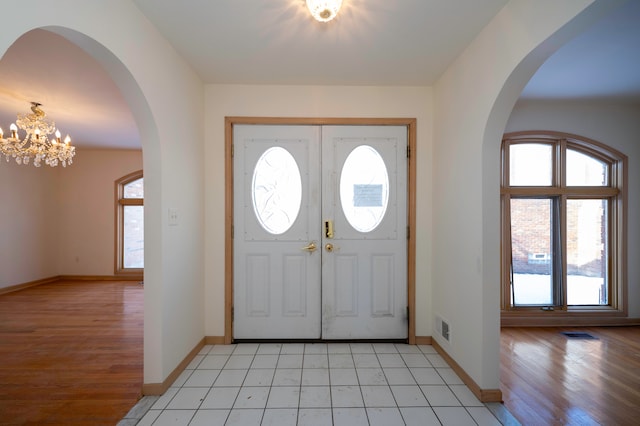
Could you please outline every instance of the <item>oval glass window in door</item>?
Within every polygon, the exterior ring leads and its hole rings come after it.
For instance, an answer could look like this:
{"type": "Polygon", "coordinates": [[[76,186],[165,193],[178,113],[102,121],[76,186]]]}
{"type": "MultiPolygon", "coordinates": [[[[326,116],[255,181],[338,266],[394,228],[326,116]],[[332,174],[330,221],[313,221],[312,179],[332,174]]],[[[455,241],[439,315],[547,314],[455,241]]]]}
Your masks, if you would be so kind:
{"type": "Polygon", "coordinates": [[[300,210],[302,198],[302,185],[300,172],[294,157],[285,149],[281,147],[271,147],[262,154],[254,169],[252,183],[252,198],[254,211],[260,224],[267,232],[277,235],[286,232],[294,223],[300,210]]]}
{"type": "Polygon", "coordinates": [[[387,208],[389,195],[389,181],[387,169],[383,159],[376,149],[367,145],[359,145],[347,157],[343,166],[340,177],[340,196],[342,209],[349,224],[358,231],[364,233],[372,231],[380,224],[384,217],[387,208]]]}

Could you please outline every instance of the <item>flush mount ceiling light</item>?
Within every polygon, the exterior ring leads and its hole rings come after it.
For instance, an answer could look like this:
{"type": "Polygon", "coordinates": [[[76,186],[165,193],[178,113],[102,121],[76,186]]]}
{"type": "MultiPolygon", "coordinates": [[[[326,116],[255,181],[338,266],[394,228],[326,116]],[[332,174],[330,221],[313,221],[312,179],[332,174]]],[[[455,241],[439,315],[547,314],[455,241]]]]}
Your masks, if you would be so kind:
{"type": "Polygon", "coordinates": [[[342,4],[342,0],[306,0],[307,7],[312,15],[317,21],[322,22],[328,22],[335,18],[342,4]]]}

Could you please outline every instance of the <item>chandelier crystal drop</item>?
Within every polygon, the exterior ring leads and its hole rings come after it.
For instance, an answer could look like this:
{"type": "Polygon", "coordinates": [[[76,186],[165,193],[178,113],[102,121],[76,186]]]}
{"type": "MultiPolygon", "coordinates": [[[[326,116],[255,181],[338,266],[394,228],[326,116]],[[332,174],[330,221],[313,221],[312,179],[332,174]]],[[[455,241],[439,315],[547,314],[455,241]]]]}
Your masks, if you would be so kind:
{"type": "Polygon", "coordinates": [[[322,22],[328,22],[335,18],[340,9],[343,0],[306,0],[307,7],[312,15],[317,21],[322,22]]]}
{"type": "Polygon", "coordinates": [[[7,162],[13,157],[18,164],[28,164],[32,162],[34,166],[41,167],[43,160],[46,165],[54,167],[61,163],[63,167],[72,164],[75,153],[75,147],[71,146],[68,134],[63,143],[59,130],[57,130],[54,122],[46,117],[45,112],[40,108],[41,104],[37,102],[31,102],[31,114],[17,114],[17,122],[10,125],[10,135],[5,138],[2,130],[0,127],[0,157],[4,155],[7,162]],[[26,132],[25,137],[21,140],[18,133],[20,129],[26,132]]]}

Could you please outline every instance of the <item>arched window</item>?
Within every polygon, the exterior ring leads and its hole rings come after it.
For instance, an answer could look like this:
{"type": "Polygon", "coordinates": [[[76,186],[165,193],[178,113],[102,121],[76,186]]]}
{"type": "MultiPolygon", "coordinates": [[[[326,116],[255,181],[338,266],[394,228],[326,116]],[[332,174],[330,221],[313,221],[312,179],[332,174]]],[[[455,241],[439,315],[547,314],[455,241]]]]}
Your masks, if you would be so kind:
{"type": "Polygon", "coordinates": [[[144,266],[144,212],[143,201],[144,195],[143,174],[141,170],[118,179],[115,184],[116,196],[116,251],[115,274],[142,274],[144,266]]]}
{"type": "Polygon", "coordinates": [[[502,246],[501,260],[502,300],[503,315],[555,315],[609,315],[625,313],[625,232],[624,228],[626,159],[624,155],[597,142],[576,136],[551,132],[523,132],[504,135],[502,146],[501,218],[502,246]]]}

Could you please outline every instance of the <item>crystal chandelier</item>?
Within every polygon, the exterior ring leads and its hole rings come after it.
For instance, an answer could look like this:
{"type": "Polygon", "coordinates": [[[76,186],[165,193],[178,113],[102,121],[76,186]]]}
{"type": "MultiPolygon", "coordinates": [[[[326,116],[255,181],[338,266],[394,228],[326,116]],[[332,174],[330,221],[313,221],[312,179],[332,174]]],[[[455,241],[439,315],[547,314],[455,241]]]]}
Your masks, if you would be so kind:
{"type": "Polygon", "coordinates": [[[54,167],[61,163],[63,167],[72,164],[72,160],[75,155],[75,147],[70,145],[70,137],[67,135],[63,143],[61,139],[61,135],[54,122],[47,118],[45,112],[40,108],[41,104],[37,102],[31,102],[31,114],[17,114],[17,122],[10,125],[10,135],[6,139],[0,127],[0,158],[4,153],[7,163],[12,156],[18,164],[29,164],[32,160],[33,166],[40,167],[42,162],[49,166],[54,167]],[[25,139],[19,139],[18,129],[26,131],[25,139]],[[52,140],[49,139],[49,135],[53,135],[52,140]]]}
{"type": "Polygon", "coordinates": [[[342,0],[306,0],[307,7],[312,15],[317,21],[322,22],[328,22],[335,18],[342,4],[342,0]]]}

